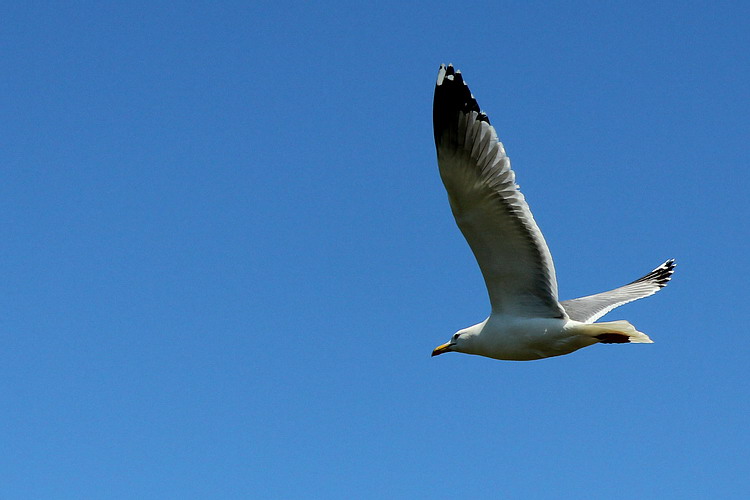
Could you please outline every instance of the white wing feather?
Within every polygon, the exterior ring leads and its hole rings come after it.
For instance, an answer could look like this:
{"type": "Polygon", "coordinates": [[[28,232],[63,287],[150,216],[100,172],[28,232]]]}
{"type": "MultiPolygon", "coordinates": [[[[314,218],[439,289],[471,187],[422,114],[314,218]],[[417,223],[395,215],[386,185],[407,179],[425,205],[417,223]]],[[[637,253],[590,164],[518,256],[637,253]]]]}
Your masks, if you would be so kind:
{"type": "Polygon", "coordinates": [[[591,324],[615,308],[627,303],[652,295],[667,285],[674,271],[675,263],[674,259],[670,259],[646,275],[628,284],[610,291],[584,297],[561,302],[569,317],[574,320],[591,324]]]}
{"type": "Polygon", "coordinates": [[[565,312],[557,300],[557,285],[553,261],[546,243],[521,192],[515,182],[515,175],[510,166],[510,161],[486,115],[482,113],[461,76],[452,66],[441,66],[436,87],[433,112],[435,140],[440,174],[448,194],[450,205],[457,223],[476,257],[487,287],[493,312],[529,317],[565,318],[565,312]]]}

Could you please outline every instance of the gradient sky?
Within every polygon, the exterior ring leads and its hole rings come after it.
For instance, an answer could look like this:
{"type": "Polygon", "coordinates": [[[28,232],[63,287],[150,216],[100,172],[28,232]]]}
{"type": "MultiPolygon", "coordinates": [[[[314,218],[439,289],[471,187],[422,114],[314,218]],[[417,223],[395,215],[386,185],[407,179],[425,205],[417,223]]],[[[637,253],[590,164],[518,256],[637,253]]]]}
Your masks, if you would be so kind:
{"type": "Polygon", "coordinates": [[[748,332],[748,187],[750,3],[733,2],[276,2],[5,2],[0,9],[0,229],[2,319],[0,323],[0,498],[747,498],[750,494],[748,332]],[[555,260],[562,300],[626,284],[673,256],[679,265],[670,286],[653,297],[619,308],[605,319],[627,319],[655,340],[653,345],[597,345],[563,357],[531,362],[506,362],[458,354],[430,358],[432,348],[489,314],[486,291],[471,252],[455,226],[436,167],[431,121],[432,92],[440,62],[457,66],[496,128],[555,260]]]}

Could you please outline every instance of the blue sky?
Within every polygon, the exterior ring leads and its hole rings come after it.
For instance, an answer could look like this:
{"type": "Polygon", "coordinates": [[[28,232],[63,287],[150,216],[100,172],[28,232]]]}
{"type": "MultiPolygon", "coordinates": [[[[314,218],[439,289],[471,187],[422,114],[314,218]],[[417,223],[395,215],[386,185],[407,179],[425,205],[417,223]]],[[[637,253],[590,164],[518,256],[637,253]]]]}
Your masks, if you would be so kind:
{"type": "Polygon", "coordinates": [[[750,129],[748,4],[740,2],[378,2],[278,2],[16,2],[0,7],[0,120],[2,301],[0,382],[1,498],[743,498],[748,494],[748,256],[747,147],[750,129]],[[679,264],[671,285],[657,295],[614,311],[606,319],[627,319],[656,340],[654,345],[594,346],[568,356],[533,362],[504,362],[457,354],[429,357],[456,330],[483,320],[490,311],[478,267],[452,219],[437,171],[431,125],[432,94],[438,66],[445,61],[459,67],[505,144],[520,183],[555,258],[561,300],[601,291],[635,279],[672,256],[679,264]]]}

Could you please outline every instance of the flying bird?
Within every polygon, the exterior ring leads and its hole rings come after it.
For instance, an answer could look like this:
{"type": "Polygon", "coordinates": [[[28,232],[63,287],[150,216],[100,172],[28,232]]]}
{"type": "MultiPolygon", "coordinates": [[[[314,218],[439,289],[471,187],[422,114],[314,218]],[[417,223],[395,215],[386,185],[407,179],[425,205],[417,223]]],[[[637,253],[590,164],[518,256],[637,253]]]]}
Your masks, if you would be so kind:
{"type": "Polygon", "coordinates": [[[563,355],[597,343],[652,343],[651,339],[627,321],[595,322],[602,316],[618,306],[652,295],[667,284],[676,264],[672,258],[639,279],[613,290],[567,301],[559,301],[555,271],[550,251],[515,180],[509,159],[487,115],[482,112],[460,73],[451,66],[440,65],[433,102],[434,135],[439,169],[456,222],[472,250],[480,268],[489,294],[492,314],[484,321],[456,332],[449,341],[432,350],[433,356],[453,351],[505,360],[532,360],[563,355]]]}

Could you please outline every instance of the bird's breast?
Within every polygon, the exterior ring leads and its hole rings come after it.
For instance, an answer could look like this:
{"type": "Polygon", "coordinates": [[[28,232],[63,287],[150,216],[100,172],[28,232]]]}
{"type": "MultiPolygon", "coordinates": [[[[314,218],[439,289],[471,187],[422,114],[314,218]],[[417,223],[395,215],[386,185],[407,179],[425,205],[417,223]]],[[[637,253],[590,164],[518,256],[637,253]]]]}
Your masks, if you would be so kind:
{"type": "Polygon", "coordinates": [[[567,354],[590,344],[585,338],[571,332],[569,325],[570,321],[566,319],[546,318],[526,318],[506,316],[491,316],[476,339],[476,352],[472,353],[497,359],[512,360],[531,360],[567,354]]]}

